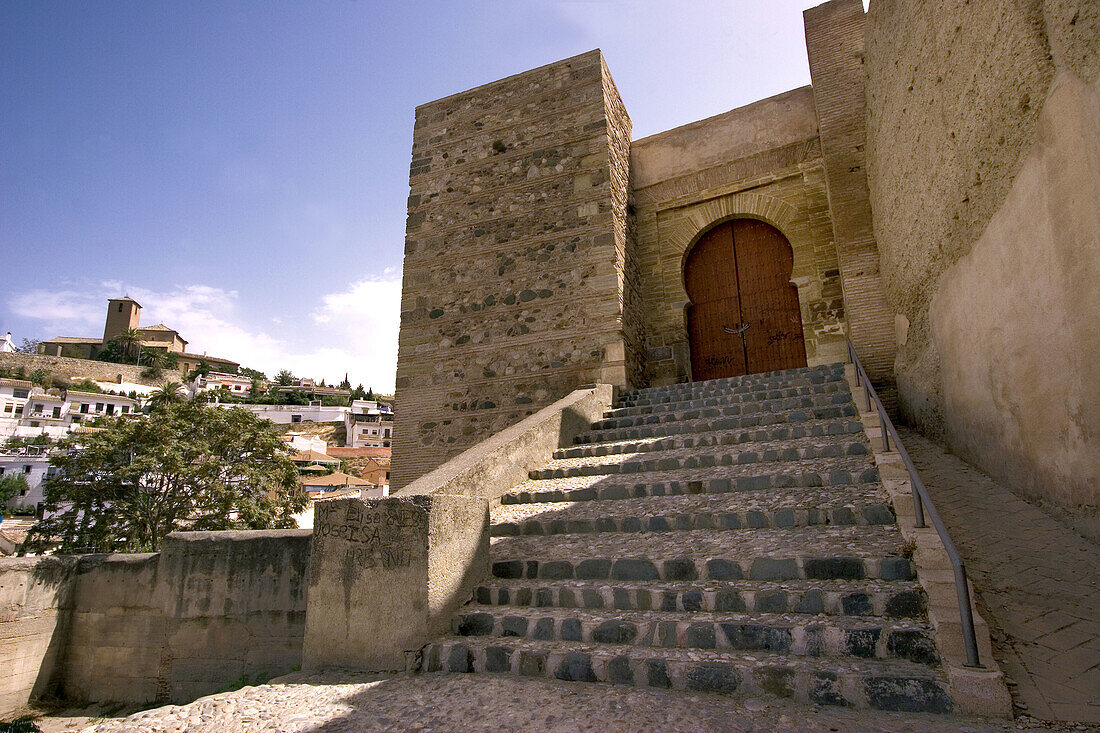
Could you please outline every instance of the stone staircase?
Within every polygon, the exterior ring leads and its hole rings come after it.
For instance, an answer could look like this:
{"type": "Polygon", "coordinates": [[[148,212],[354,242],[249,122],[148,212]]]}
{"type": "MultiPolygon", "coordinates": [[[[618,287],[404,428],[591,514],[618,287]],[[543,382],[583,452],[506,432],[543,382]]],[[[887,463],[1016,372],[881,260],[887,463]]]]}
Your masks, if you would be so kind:
{"type": "Polygon", "coordinates": [[[863,706],[890,710],[947,712],[953,708],[926,613],[927,604],[883,488],[841,364],[634,391],[622,397],[613,410],[502,499],[492,512],[492,575],[453,619],[451,635],[427,645],[422,664],[424,671],[504,673],[570,680],[752,695],[774,695],[816,704],[863,706]]]}

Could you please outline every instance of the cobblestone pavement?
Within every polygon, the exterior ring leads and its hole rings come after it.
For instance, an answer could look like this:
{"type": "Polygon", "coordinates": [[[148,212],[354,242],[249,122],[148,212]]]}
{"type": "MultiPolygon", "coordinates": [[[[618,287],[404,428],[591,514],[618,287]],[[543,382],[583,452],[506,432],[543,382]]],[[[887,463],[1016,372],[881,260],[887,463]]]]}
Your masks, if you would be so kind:
{"type": "MultiPolygon", "coordinates": [[[[627,733],[651,729],[662,733],[775,731],[808,732],[988,733],[1023,730],[1084,730],[1034,721],[998,722],[925,714],[884,713],[862,710],[803,707],[757,699],[743,700],[720,695],[675,692],[484,675],[432,675],[363,678],[346,675],[312,676],[296,674],[272,683],[204,698],[185,706],[167,706],[134,714],[127,718],[95,721],[84,729],[85,733],[118,733],[124,731],[220,733],[264,731],[330,733],[361,731],[504,733],[517,731],[627,733]]],[[[47,718],[40,723],[47,733],[76,730],[62,718],[47,718]]]]}
{"type": "Polygon", "coordinates": [[[1100,549],[1058,521],[916,433],[904,432],[902,438],[965,560],[991,630],[1001,668],[1010,679],[1016,705],[1043,719],[1100,723],[1100,549]]]}

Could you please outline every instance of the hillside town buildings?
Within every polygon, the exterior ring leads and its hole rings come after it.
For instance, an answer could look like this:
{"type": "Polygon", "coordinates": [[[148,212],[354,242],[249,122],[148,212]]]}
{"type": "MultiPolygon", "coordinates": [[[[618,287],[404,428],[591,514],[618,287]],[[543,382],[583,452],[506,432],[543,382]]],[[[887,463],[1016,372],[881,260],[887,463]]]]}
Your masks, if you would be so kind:
{"type": "Polygon", "coordinates": [[[38,354],[85,359],[95,359],[99,352],[107,347],[109,342],[128,331],[136,331],[141,349],[176,355],[178,371],[185,374],[196,369],[204,362],[212,368],[235,373],[240,365],[234,361],[205,354],[195,354],[187,351],[188,342],[175,330],[162,323],[143,328],[139,325],[142,306],[130,297],[109,299],[102,338],[60,336],[38,343],[38,354]]]}

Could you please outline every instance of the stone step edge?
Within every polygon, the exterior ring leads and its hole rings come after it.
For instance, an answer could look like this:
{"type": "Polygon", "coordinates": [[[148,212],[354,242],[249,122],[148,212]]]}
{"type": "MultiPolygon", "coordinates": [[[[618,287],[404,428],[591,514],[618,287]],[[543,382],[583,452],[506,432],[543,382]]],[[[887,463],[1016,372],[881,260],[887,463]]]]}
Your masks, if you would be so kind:
{"type": "Polygon", "coordinates": [[[677,690],[775,696],[810,704],[847,706],[909,712],[951,712],[953,704],[941,675],[932,668],[889,660],[862,660],[859,664],[839,663],[833,660],[785,657],[780,655],[671,653],[675,650],[630,649],[574,644],[507,643],[478,641],[460,637],[443,637],[424,646],[418,668],[425,672],[469,673],[473,672],[498,673],[677,690]]]}
{"type": "MultiPolygon", "coordinates": [[[[716,451],[681,457],[654,457],[641,460],[614,462],[593,462],[580,466],[547,467],[528,471],[528,477],[532,480],[541,480],[582,476],[594,476],[673,471],[764,464],[784,465],[799,462],[860,456],[870,457],[871,452],[867,441],[852,439],[849,443],[838,442],[823,446],[813,446],[749,450],[733,453],[716,451]]],[[[874,463],[869,459],[867,463],[869,467],[874,463]]]]}
{"type": "Polygon", "coordinates": [[[586,583],[582,581],[554,581],[498,580],[484,582],[474,589],[473,602],[486,606],[547,608],[614,608],[620,610],[646,610],[657,607],[691,613],[699,611],[754,611],[758,613],[796,613],[895,618],[920,618],[927,613],[928,601],[922,587],[914,581],[787,581],[786,585],[772,581],[740,581],[710,582],[713,587],[703,587],[691,582],[658,584],[609,581],[586,583]]]}
{"type": "Polygon", "coordinates": [[[451,618],[451,631],[454,636],[508,638],[665,648],[728,651],[765,652],[815,657],[830,656],[869,659],[901,659],[931,666],[940,664],[933,633],[927,625],[913,620],[894,620],[872,617],[793,615],[701,612],[691,614],[669,611],[629,611],[582,609],[546,609],[474,605],[461,608],[451,618]]]}
{"type": "Polygon", "coordinates": [[[641,482],[630,485],[622,483],[569,489],[523,490],[502,494],[499,499],[502,505],[526,503],[542,503],[645,498],[652,496],[673,496],[763,491],[774,489],[818,488],[826,486],[835,486],[879,484],[880,480],[877,468],[867,468],[856,476],[849,471],[840,469],[829,472],[827,482],[818,471],[802,473],[776,473],[704,480],[675,481],[646,483],[641,482]]]}
{"type": "Polygon", "coordinates": [[[665,436],[644,443],[639,439],[578,444],[555,450],[552,458],[559,459],[598,457],[631,453],[641,453],[711,447],[725,447],[748,443],[776,443],[781,446],[786,442],[814,438],[835,439],[839,442],[866,434],[863,424],[857,420],[837,418],[821,421],[819,432],[796,435],[779,435],[800,430],[783,424],[770,429],[742,430],[741,435],[733,436],[734,431],[713,431],[709,433],[702,431],[684,436],[677,435],[665,436]],[[714,443],[707,437],[706,442],[697,443],[697,435],[713,435],[714,443]]]}
{"type": "Polygon", "coordinates": [[[795,397],[766,400],[759,402],[719,406],[708,406],[678,410],[649,411],[641,414],[602,417],[593,424],[593,430],[612,429],[657,425],[703,419],[717,419],[727,417],[741,417],[765,414],[777,414],[799,410],[811,410],[854,405],[850,395],[846,393],[829,395],[827,400],[819,397],[795,397]]]}
{"type": "Polygon", "coordinates": [[[899,556],[815,556],[781,557],[761,556],[738,558],[700,558],[682,557],[653,559],[636,557],[537,560],[523,557],[510,557],[496,546],[491,549],[491,576],[500,579],[667,581],[722,580],[815,580],[860,580],[864,579],[897,580],[911,580],[916,577],[911,559],[899,556]]]}
{"type": "Polygon", "coordinates": [[[787,378],[801,379],[809,381],[816,377],[843,379],[845,374],[843,361],[832,364],[756,373],[735,377],[677,383],[673,384],[640,388],[624,393],[624,396],[630,397],[679,389],[689,389],[738,385],[771,380],[783,380],[787,378]]]}
{"type": "Polygon", "coordinates": [[[773,509],[752,509],[723,512],[695,512],[674,514],[607,516],[591,519],[533,518],[516,521],[493,522],[490,526],[490,537],[502,537],[616,533],[640,533],[703,530],[724,530],[785,529],[824,525],[846,526],[883,525],[896,524],[896,518],[888,501],[876,503],[840,505],[826,509],[815,507],[804,507],[773,509]]]}
{"type": "Polygon", "coordinates": [[[608,442],[619,442],[619,438],[606,438],[607,435],[627,432],[648,430],[651,434],[644,436],[629,436],[620,440],[638,439],[636,437],[660,437],[707,432],[721,432],[741,430],[752,428],[764,428],[796,425],[813,421],[827,421],[858,417],[856,406],[851,403],[844,405],[814,408],[801,408],[780,412],[768,412],[752,413],[751,420],[741,416],[707,418],[625,427],[591,429],[574,437],[574,444],[581,445],[608,442]],[[837,414],[807,414],[807,409],[811,412],[828,412],[837,414]],[[764,418],[775,418],[767,422],[760,422],[764,418]],[[681,428],[672,432],[667,432],[675,427],[681,428]],[[657,428],[663,429],[659,432],[653,433],[657,428]],[[730,423],[724,426],[715,423],[730,423]]]}
{"type": "Polygon", "coordinates": [[[842,380],[819,384],[799,385],[718,391],[690,395],[676,396],[670,395],[669,399],[629,400],[620,399],[613,403],[607,413],[625,413],[631,410],[673,410],[680,405],[691,407],[700,402],[711,403],[696,406],[709,407],[737,404],[750,404],[772,400],[842,394],[852,397],[849,385],[842,380]]]}

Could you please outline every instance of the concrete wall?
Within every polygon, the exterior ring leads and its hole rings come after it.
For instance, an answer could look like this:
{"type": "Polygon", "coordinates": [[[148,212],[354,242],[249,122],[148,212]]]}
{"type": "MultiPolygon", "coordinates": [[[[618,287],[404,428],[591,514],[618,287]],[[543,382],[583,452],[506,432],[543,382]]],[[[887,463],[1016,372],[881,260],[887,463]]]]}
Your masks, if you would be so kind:
{"type": "Polygon", "coordinates": [[[392,484],[397,489],[468,448],[584,384],[603,382],[626,385],[640,369],[639,329],[623,316],[635,285],[627,264],[626,146],[631,127],[599,52],[594,51],[423,105],[416,110],[401,310],[392,484]]]}
{"type": "Polygon", "coordinates": [[[809,364],[844,359],[844,309],[820,148],[812,89],[803,87],[700,121],[636,141],[631,145],[631,180],[637,223],[637,250],[644,296],[649,381],[655,384],[689,381],[691,373],[686,317],[687,298],[682,270],[688,251],[701,235],[718,222],[739,217],[762,219],[779,229],[791,243],[795,258],[792,280],[798,287],[809,364]]]}
{"type": "Polygon", "coordinates": [[[141,377],[142,367],[126,364],[117,364],[92,360],[31,354],[0,352],[0,367],[12,370],[23,367],[28,375],[33,371],[40,368],[49,371],[54,376],[65,376],[73,380],[85,378],[95,381],[118,382],[121,374],[124,382],[150,385],[159,384],[159,380],[151,380],[141,377]]]}
{"type": "Polygon", "coordinates": [[[50,693],[76,700],[143,702],[185,702],[210,693],[246,674],[253,679],[285,673],[301,663],[311,531],[278,530],[274,531],[175,533],[166,538],[159,554],[6,559],[0,565],[0,714],[26,703],[29,697],[50,693]]]}
{"type": "Polygon", "coordinates": [[[1000,480],[1031,495],[1053,500],[1083,518],[1095,517],[1100,481],[1100,391],[1100,349],[1095,322],[1100,308],[1100,95],[1100,6],[1089,1],[1007,0],[872,3],[867,34],[869,182],[889,301],[897,313],[899,351],[896,364],[902,407],[912,422],[1000,480]]]}

